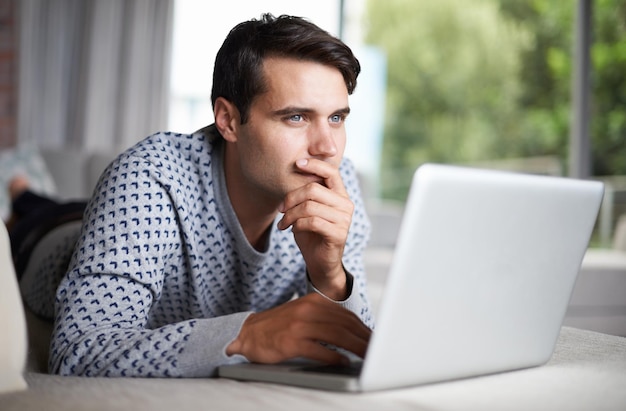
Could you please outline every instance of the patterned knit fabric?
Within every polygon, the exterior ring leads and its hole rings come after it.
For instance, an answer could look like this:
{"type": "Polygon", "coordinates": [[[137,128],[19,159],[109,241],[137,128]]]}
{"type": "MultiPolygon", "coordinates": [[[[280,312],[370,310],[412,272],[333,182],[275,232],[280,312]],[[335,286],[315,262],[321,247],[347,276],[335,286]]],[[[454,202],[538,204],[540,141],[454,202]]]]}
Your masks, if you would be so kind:
{"type": "Polygon", "coordinates": [[[20,281],[20,287],[23,301],[29,309],[43,319],[50,320],[54,318],[54,304],[56,290],[65,273],[80,231],[81,222],[77,220],[64,224],[54,229],[38,241],[34,249],[28,258],[28,264],[20,281]]]}
{"type": "MultiPolygon", "coordinates": [[[[222,164],[222,141],[213,125],[191,135],[159,133],[149,137],[117,158],[103,174],[86,210],[82,229],[66,275],[57,289],[54,326],[49,363],[50,372],[68,375],[104,376],[166,376],[189,377],[214,376],[218,365],[247,361],[243,356],[226,356],[226,347],[237,336],[243,322],[251,312],[266,310],[288,301],[295,296],[317,291],[307,281],[304,261],[290,230],[280,231],[273,225],[267,250],[259,253],[247,242],[227,196],[222,164]]],[[[362,255],[370,230],[353,165],[344,159],[340,170],[355,209],[344,257],[344,266],[354,277],[352,293],[346,301],[338,303],[353,311],[370,327],[373,322],[367,298],[362,255]]]]}

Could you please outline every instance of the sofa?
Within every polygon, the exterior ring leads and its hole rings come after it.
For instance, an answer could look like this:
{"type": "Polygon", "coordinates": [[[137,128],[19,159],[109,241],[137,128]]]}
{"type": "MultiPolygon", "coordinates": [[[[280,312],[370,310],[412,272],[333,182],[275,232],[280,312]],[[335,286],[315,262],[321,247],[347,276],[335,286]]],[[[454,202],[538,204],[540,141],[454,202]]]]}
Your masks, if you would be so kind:
{"type": "Polygon", "coordinates": [[[10,207],[6,187],[11,178],[16,175],[23,175],[28,177],[34,190],[50,195],[61,200],[82,199],[89,197],[100,175],[115,156],[115,152],[83,152],[76,149],[62,149],[40,148],[30,144],[24,144],[17,147],[0,151],[0,216],[5,222],[8,217],[10,207]]]}
{"type": "MultiPolygon", "coordinates": [[[[188,379],[100,378],[66,377],[47,374],[48,345],[52,325],[33,315],[21,302],[12,266],[6,255],[7,236],[0,237],[0,267],[0,325],[3,329],[0,363],[0,411],[21,410],[189,410],[198,408],[240,410],[315,410],[320,409],[357,410],[489,410],[493,409],[522,410],[625,410],[626,403],[626,338],[618,336],[623,330],[610,323],[605,331],[594,329],[598,322],[570,324],[581,312],[569,313],[550,361],[544,366],[511,372],[409,388],[364,394],[345,394],[269,384],[239,382],[220,378],[188,379]]],[[[31,150],[31,155],[39,158],[38,172],[49,174],[51,182],[40,176],[37,184],[62,198],[74,198],[89,195],[100,173],[114,156],[110,153],[86,155],[69,151],[31,150]]],[[[365,258],[370,283],[369,291],[375,311],[384,289],[384,283],[403,209],[401,204],[380,203],[368,202],[373,225],[373,237],[365,258]]],[[[592,313],[603,314],[601,307],[614,315],[624,303],[620,259],[612,265],[600,257],[601,265],[585,257],[589,266],[598,271],[584,273],[587,268],[583,266],[579,283],[572,300],[575,307],[591,308],[592,313]],[[616,272],[607,276],[612,282],[599,286],[596,281],[609,266],[616,272]]],[[[592,317],[583,312],[581,316],[587,319],[592,317]]]]}

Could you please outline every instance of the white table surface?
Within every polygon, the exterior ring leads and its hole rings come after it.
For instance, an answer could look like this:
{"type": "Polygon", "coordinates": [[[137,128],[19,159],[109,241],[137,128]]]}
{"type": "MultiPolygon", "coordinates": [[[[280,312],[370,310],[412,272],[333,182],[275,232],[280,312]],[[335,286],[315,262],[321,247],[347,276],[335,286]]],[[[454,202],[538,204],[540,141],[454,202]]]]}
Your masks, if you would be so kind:
{"type": "Polygon", "coordinates": [[[513,372],[409,388],[362,394],[345,394],[269,384],[240,382],[223,379],[122,379],[61,377],[32,372],[26,374],[29,390],[0,396],[0,410],[121,410],[125,409],[140,410],[283,410],[296,411],[319,410],[508,410],[626,410],[626,338],[564,327],[551,360],[544,366],[513,372]]]}

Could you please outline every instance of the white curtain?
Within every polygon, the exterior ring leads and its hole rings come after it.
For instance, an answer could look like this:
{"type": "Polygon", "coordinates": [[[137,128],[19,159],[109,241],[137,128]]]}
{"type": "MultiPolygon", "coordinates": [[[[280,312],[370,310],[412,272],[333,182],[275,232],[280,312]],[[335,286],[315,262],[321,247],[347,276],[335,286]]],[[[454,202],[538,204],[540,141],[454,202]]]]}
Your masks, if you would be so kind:
{"type": "Polygon", "coordinates": [[[45,148],[70,148],[90,152],[122,150],[150,134],[163,129],[167,124],[173,0],[19,0],[20,39],[18,117],[18,141],[32,143],[45,148]]]}

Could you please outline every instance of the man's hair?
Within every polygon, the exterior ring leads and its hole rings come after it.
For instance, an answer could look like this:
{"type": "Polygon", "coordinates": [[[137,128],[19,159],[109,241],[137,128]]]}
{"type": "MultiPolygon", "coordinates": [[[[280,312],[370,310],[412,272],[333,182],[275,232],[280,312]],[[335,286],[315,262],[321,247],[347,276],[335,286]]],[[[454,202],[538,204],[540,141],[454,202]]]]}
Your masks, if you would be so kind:
{"type": "Polygon", "coordinates": [[[211,99],[213,106],[218,97],[222,97],[234,104],[239,111],[243,125],[248,119],[250,105],[255,97],[266,91],[266,84],[263,74],[263,62],[267,57],[291,58],[299,60],[315,62],[335,68],[341,72],[349,94],[354,91],[360,70],[360,63],[346,44],[314,24],[302,18],[284,15],[276,17],[270,14],[263,14],[260,20],[254,19],[239,24],[231,30],[217,54],[215,62],[211,99]]]}

